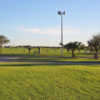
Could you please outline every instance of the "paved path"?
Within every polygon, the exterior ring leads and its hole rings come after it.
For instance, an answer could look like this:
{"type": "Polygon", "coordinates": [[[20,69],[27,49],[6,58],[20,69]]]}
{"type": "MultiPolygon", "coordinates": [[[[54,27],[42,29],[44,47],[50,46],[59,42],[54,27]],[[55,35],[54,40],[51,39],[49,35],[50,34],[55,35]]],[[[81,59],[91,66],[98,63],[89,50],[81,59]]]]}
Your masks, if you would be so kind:
{"type": "Polygon", "coordinates": [[[47,60],[49,61],[44,60],[40,61],[42,60],[31,60],[33,59],[29,60],[25,60],[21,59],[23,57],[0,57],[0,62],[26,62],[30,63],[31,61],[31,64],[36,65],[100,65],[100,61],[58,61],[54,60],[56,61],[52,60],[47,60]]]}

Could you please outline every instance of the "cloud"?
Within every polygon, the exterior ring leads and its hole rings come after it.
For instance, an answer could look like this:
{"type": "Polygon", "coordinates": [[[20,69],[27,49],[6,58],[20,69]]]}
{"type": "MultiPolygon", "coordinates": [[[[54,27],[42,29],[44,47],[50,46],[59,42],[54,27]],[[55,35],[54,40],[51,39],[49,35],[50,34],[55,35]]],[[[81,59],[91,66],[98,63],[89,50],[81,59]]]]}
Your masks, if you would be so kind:
{"type": "MultiPolygon", "coordinates": [[[[38,34],[42,34],[55,35],[59,33],[60,33],[60,28],[59,27],[49,28],[30,28],[20,27],[19,29],[24,32],[27,33],[38,34]]],[[[80,33],[80,30],[78,29],[71,28],[65,27],[63,30],[65,34],[76,34],[80,33]]]]}

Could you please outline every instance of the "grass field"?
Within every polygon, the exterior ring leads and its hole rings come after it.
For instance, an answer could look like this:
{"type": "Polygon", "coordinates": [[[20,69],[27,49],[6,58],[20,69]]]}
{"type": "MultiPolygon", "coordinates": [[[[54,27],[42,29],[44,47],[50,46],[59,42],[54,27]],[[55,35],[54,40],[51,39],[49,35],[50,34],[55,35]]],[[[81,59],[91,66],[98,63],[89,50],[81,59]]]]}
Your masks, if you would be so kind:
{"type": "Polygon", "coordinates": [[[91,58],[86,57],[88,58],[82,58],[78,57],[74,58],[69,57],[71,58],[67,57],[36,57],[32,56],[34,57],[23,57],[18,59],[18,60],[31,61],[29,60],[34,61],[74,61],[72,62],[79,61],[100,61],[100,58],[97,59],[91,58]]]}
{"type": "MultiPolygon", "coordinates": [[[[41,48],[40,51],[40,55],[39,55],[38,51],[39,53],[38,48],[32,48],[31,51],[30,55],[33,56],[60,56],[60,49],[58,48],[41,48]]],[[[28,50],[27,48],[17,48],[11,47],[13,48],[0,48],[0,55],[29,55],[28,50]]],[[[76,54],[76,56],[85,57],[92,57],[93,55],[93,53],[89,53],[88,51],[82,50],[79,52],[77,49],[76,54]]],[[[65,48],[64,51],[63,56],[71,57],[71,51],[68,52],[65,48]]]]}
{"type": "Polygon", "coordinates": [[[64,48],[64,57],[59,57],[60,55],[60,49],[56,49],[44,48],[41,49],[41,53],[42,54],[38,55],[38,49],[32,49],[31,52],[30,56],[27,56],[28,55],[28,50],[24,48],[2,48],[2,51],[0,48],[0,52],[1,58],[0,56],[0,61],[2,61],[3,57],[7,57],[1,55],[8,55],[6,60],[11,62],[0,62],[0,100],[100,100],[100,65],[96,63],[100,62],[100,59],[97,60],[89,57],[93,57],[93,54],[89,53],[86,53],[86,51],[76,51],[76,58],[71,58],[71,52],[67,52],[64,48]],[[73,64],[71,63],[66,65],[66,64],[67,63],[60,65],[55,62],[67,62],[65,61],[79,62],[78,66],[77,64],[73,64]],[[97,62],[93,64],[95,65],[89,65],[88,62],[94,62],[92,61],[97,62]],[[46,62],[51,62],[49,61],[54,62],[56,63],[43,63],[46,62]],[[85,61],[86,63],[84,64],[80,63],[85,61]],[[14,56],[16,56],[19,58],[14,58],[14,56]],[[13,57],[11,59],[10,55],[11,56],[13,57]],[[25,55],[27,55],[26,56],[22,56],[25,55]]]}
{"type": "Polygon", "coordinates": [[[98,65],[91,66],[81,65],[59,65],[60,66],[55,65],[35,66],[37,65],[26,66],[22,66],[21,67],[21,63],[0,63],[0,100],[100,100],[100,66],[98,65]],[[20,64],[19,66],[13,66],[13,64],[20,64]],[[8,66],[3,66],[3,64],[8,64],[8,66]]]}

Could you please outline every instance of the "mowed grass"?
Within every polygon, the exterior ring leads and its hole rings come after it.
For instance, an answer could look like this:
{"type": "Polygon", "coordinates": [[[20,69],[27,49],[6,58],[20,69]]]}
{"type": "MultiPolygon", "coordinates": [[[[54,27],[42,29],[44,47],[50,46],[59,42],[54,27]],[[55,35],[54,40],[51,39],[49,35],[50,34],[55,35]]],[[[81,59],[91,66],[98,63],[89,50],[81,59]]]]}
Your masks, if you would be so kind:
{"type": "Polygon", "coordinates": [[[21,59],[21,57],[16,60],[23,60],[27,62],[28,61],[67,61],[78,62],[85,61],[89,62],[90,61],[95,61],[93,62],[98,61],[99,63],[100,59],[99,57],[98,59],[90,58],[86,57],[88,58],[82,58],[78,57],[74,58],[69,57],[71,58],[65,57],[36,57],[32,56],[34,57],[22,57],[21,59]]]}
{"type": "Polygon", "coordinates": [[[55,66],[57,65],[39,66],[34,65],[28,66],[23,66],[19,65],[21,66],[0,66],[0,100],[100,100],[100,66],[96,65],[94,66],[76,65],[67,65],[61,66],[63,65],[55,66]]]}
{"type": "MultiPolygon", "coordinates": [[[[39,55],[39,51],[38,48],[32,48],[30,54],[30,56],[56,56],[61,56],[60,52],[60,48],[41,48],[40,51],[40,55],[39,55]]],[[[12,47],[10,48],[0,48],[0,55],[12,55],[10,56],[14,55],[18,56],[18,55],[22,56],[20,55],[29,55],[28,49],[26,48],[21,47],[17,47],[17,48],[12,47]]],[[[93,51],[92,53],[86,50],[80,50],[80,53],[77,49],[75,52],[76,56],[83,57],[93,57],[93,51]]],[[[66,49],[63,49],[64,53],[63,51],[63,56],[71,57],[72,55],[71,56],[71,51],[68,52],[66,49]]]]}

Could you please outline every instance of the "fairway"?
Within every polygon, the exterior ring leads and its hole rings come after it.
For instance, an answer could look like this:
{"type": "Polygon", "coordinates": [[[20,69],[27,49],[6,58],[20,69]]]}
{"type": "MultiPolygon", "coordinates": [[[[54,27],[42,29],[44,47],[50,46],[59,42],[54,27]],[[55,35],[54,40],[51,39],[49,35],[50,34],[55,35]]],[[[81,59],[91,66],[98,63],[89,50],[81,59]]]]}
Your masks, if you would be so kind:
{"type": "Polygon", "coordinates": [[[100,100],[100,69],[99,65],[90,66],[82,65],[57,65],[59,66],[53,65],[45,65],[40,66],[36,65],[26,66],[13,66],[9,65],[11,66],[0,66],[0,100],[100,100]]]}

